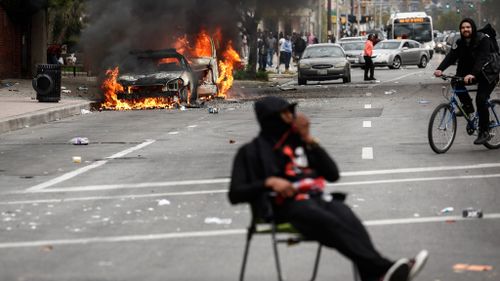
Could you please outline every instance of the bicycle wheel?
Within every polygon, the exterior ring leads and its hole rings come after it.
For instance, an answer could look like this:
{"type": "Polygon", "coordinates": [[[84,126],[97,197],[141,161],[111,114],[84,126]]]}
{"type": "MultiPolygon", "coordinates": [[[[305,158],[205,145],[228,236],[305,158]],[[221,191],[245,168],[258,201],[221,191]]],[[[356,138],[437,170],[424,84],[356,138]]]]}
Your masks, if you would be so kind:
{"type": "Polygon", "coordinates": [[[484,146],[490,149],[496,149],[500,148],[500,127],[499,120],[497,120],[497,116],[500,120],[500,100],[491,100],[490,103],[491,103],[491,107],[489,109],[489,114],[490,124],[494,125],[494,127],[490,129],[490,132],[491,138],[488,142],[484,144],[484,146]]]}
{"type": "Polygon", "coordinates": [[[452,110],[450,105],[443,103],[438,106],[434,111],[431,116],[429,123],[428,130],[428,137],[429,143],[433,151],[439,154],[444,153],[449,150],[452,145],[456,135],[456,131],[457,123],[456,116],[452,110]]]}

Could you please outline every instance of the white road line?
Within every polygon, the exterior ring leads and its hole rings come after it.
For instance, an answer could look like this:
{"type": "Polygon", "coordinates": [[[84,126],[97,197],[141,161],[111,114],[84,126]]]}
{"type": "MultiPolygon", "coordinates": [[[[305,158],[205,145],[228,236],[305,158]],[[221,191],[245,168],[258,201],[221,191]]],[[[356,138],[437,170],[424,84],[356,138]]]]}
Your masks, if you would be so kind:
{"type": "MultiPolygon", "coordinates": [[[[184,196],[197,195],[210,194],[227,193],[227,189],[219,189],[215,190],[203,190],[197,191],[177,192],[157,193],[137,194],[133,194],[113,196],[102,196],[80,197],[71,197],[56,199],[40,199],[16,201],[0,201],[0,205],[19,205],[30,204],[53,203],[59,203],[85,201],[106,200],[128,199],[147,198],[177,196],[184,196]]],[[[491,178],[500,178],[500,174],[490,174],[488,175],[480,175],[458,176],[442,177],[420,178],[393,179],[389,180],[363,181],[349,182],[331,183],[327,185],[328,187],[351,186],[371,185],[382,184],[390,184],[406,182],[442,181],[457,180],[467,180],[491,178]]],[[[65,192],[63,191],[59,191],[45,190],[42,192],[65,192]]]]}
{"type": "Polygon", "coordinates": [[[366,160],[370,160],[373,159],[373,148],[371,147],[363,147],[362,150],[362,159],[366,160]]]}
{"type": "Polygon", "coordinates": [[[170,135],[176,135],[180,133],[176,131],[172,132],[167,133],[170,135]]]}
{"type": "Polygon", "coordinates": [[[372,126],[372,122],[370,121],[363,121],[363,127],[366,128],[371,128],[372,126]]]}
{"type": "MultiPolygon", "coordinates": [[[[183,232],[137,235],[112,236],[108,237],[97,237],[70,239],[50,240],[27,241],[13,242],[8,242],[0,243],[0,249],[9,249],[35,247],[52,246],[77,245],[100,243],[137,242],[141,242],[157,240],[180,239],[206,237],[217,237],[231,235],[242,235],[246,233],[246,229],[229,229],[225,230],[203,231],[183,232]]],[[[500,219],[499,213],[485,215],[482,219],[469,219],[456,216],[435,217],[413,218],[375,220],[363,221],[364,225],[369,226],[384,226],[426,223],[435,223],[451,221],[460,222],[458,221],[480,222],[484,220],[500,219]]]]}
{"type": "Polygon", "coordinates": [[[421,71],[419,72],[412,73],[406,74],[401,76],[390,80],[384,81],[382,82],[387,83],[388,83],[399,80],[405,78],[409,76],[411,76],[419,74],[423,74],[424,72],[425,71],[421,71]]]}
{"type": "Polygon", "coordinates": [[[191,125],[186,128],[195,128],[199,125],[191,125]]]}
{"type": "Polygon", "coordinates": [[[155,140],[148,140],[138,145],[133,147],[117,153],[111,156],[106,158],[108,160],[100,160],[93,163],[89,165],[67,173],[63,175],[43,183],[34,186],[25,190],[28,192],[36,192],[65,181],[75,177],[95,168],[99,167],[105,164],[110,160],[122,157],[132,152],[143,148],[155,142],[155,140]]]}
{"type": "Polygon", "coordinates": [[[370,104],[365,104],[364,107],[366,109],[371,109],[372,107],[372,105],[370,104]]]}
{"type": "Polygon", "coordinates": [[[371,92],[367,92],[366,95],[368,97],[372,96],[372,93],[371,92]]]}
{"type": "Polygon", "coordinates": [[[230,178],[222,178],[220,179],[196,180],[180,181],[160,182],[156,182],[133,184],[122,184],[104,185],[82,186],[78,187],[58,188],[54,188],[36,191],[39,192],[64,192],[87,191],[96,191],[118,189],[146,188],[162,187],[181,186],[201,185],[222,184],[226,184],[230,182],[230,178]]]}
{"type": "MultiPolygon", "coordinates": [[[[155,182],[131,184],[94,185],[86,186],[66,187],[35,190],[30,192],[44,193],[65,192],[88,191],[97,191],[117,189],[151,188],[156,187],[184,186],[195,185],[224,184],[231,182],[229,178],[221,178],[219,179],[205,179],[197,180],[177,181],[155,182]]],[[[458,166],[438,166],[432,167],[410,168],[394,169],[378,170],[360,171],[342,172],[340,177],[364,176],[393,174],[414,173],[437,172],[444,171],[467,170],[481,169],[496,168],[500,168],[500,163],[484,163],[482,164],[478,164],[458,166]]],[[[13,192],[8,194],[26,193],[26,191],[22,191],[20,192],[13,192]]]]}
{"type": "Polygon", "coordinates": [[[500,174],[489,174],[485,175],[475,175],[459,176],[439,177],[417,178],[394,179],[384,180],[363,181],[349,182],[344,182],[328,184],[328,186],[349,186],[364,185],[387,184],[395,183],[418,182],[433,181],[456,180],[466,180],[475,179],[496,178],[500,178],[500,174]]]}

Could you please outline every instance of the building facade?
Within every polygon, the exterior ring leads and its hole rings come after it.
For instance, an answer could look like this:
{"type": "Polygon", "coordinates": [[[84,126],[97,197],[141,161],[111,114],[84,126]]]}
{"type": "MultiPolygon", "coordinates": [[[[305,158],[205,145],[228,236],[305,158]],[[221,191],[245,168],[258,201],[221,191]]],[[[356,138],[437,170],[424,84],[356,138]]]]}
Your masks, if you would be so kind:
{"type": "Polygon", "coordinates": [[[46,63],[47,31],[47,21],[46,2],[42,1],[34,1],[20,0],[16,1],[8,0],[0,0],[0,79],[5,78],[32,78],[36,70],[36,65],[42,63],[46,63]]]}

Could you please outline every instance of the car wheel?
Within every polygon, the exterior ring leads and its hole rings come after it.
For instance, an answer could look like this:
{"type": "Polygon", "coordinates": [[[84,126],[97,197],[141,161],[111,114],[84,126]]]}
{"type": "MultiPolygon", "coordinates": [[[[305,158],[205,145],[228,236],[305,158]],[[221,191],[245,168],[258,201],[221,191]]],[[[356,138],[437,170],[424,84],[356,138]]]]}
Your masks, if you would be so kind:
{"type": "Polygon", "coordinates": [[[422,56],[422,57],[419,64],[418,65],[419,68],[426,68],[427,64],[428,64],[428,60],[426,56],[422,56]]]}
{"type": "Polygon", "coordinates": [[[351,81],[351,75],[349,70],[347,73],[347,74],[344,75],[343,79],[343,83],[350,83],[351,81]]]}
{"type": "Polygon", "coordinates": [[[307,84],[307,80],[306,79],[302,79],[300,76],[300,73],[298,76],[298,85],[305,85],[307,84]]]}
{"type": "Polygon", "coordinates": [[[401,66],[401,58],[398,56],[396,56],[393,61],[392,65],[392,69],[399,69],[401,66]]]}

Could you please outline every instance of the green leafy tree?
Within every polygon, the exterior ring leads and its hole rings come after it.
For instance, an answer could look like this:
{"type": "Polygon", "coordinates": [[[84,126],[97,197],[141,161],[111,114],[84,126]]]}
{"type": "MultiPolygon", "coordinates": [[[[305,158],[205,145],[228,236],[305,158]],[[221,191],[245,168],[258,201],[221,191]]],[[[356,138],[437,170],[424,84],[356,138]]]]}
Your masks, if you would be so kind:
{"type": "Polygon", "coordinates": [[[78,43],[81,31],[83,29],[84,23],[85,0],[49,0],[48,16],[49,18],[49,42],[53,43],[73,45],[78,43]]]}
{"type": "Polygon", "coordinates": [[[435,25],[434,28],[440,30],[457,30],[460,22],[462,18],[462,16],[454,11],[448,11],[438,16],[437,21],[435,21],[435,25]]]}

